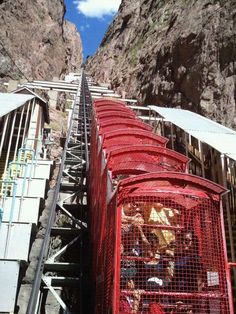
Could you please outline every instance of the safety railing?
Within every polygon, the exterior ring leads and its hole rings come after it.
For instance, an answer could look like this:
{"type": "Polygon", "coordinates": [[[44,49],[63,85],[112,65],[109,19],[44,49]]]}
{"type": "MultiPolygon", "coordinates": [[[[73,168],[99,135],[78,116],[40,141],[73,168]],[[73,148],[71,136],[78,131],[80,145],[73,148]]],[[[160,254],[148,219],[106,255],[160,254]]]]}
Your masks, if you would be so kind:
{"type": "MultiPolygon", "coordinates": [[[[13,221],[17,192],[20,198],[18,219],[19,219],[22,207],[23,200],[25,193],[28,194],[29,190],[27,190],[26,192],[27,181],[31,181],[35,174],[36,167],[38,163],[39,153],[39,143],[43,143],[40,137],[33,140],[37,142],[37,146],[36,150],[26,146],[30,146],[27,143],[33,139],[30,138],[25,140],[24,146],[18,150],[17,159],[16,161],[11,161],[8,166],[7,171],[3,174],[3,178],[0,182],[0,225],[1,225],[3,218],[5,203],[7,198],[11,196],[11,202],[9,216],[7,220],[10,225],[13,221]],[[22,184],[21,191],[18,190],[17,187],[18,186],[17,181],[22,176],[22,184]]],[[[29,189],[29,184],[27,188],[29,189]]]]}

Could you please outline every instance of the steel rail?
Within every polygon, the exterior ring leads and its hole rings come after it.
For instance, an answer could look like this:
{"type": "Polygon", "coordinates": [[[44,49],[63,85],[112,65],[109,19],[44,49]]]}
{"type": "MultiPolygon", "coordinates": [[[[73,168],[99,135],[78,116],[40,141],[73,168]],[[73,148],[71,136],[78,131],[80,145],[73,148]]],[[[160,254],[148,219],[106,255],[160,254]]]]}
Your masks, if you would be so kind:
{"type": "MultiPolygon", "coordinates": [[[[89,162],[89,150],[87,129],[90,126],[87,120],[88,119],[87,115],[91,113],[88,112],[89,107],[87,106],[92,104],[89,88],[88,90],[87,80],[84,73],[82,73],[81,82],[82,80],[81,86],[83,87],[81,91],[80,105],[80,109],[81,125],[80,124],[81,141],[85,144],[80,146],[81,156],[85,160],[85,164],[86,168],[81,170],[81,190],[83,190],[84,180],[86,180],[86,186],[87,184],[87,178],[89,162]],[[89,102],[87,102],[87,96],[89,96],[89,102]]],[[[86,274],[85,276],[86,271],[84,272],[85,262],[84,257],[84,252],[85,246],[87,247],[85,238],[81,238],[80,245],[81,266],[80,273],[80,289],[81,293],[80,298],[81,298],[80,307],[80,313],[90,312],[86,299],[87,299],[86,292],[87,294],[87,286],[88,278],[86,274]]],[[[88,256],[86,259],[87,263],[89,259],[88,256]]]]}
{"type": "MultiPolygon", "coordinates": [[[[74,106],[72,112],[70,120],[70,125],[63,152],[61,162],[60,169],[54,194],[49,218],[47,226],[43,243],[41,248],[35,276],[34,281],[32,288],[29,302],[27,308],[27,314],[31,314],[35,313],[38,300],[40,287],[41,285],[45,261],[46,261],[48,250],[50,238],[51,230],[54,223],[56,209],[61,182],[66,157],[66,153],[71,133],[72,127],[73,116],[75,112],[77,98],[75,98],[74,106]]],[[[78,87],[77,97],[79,97],[78,92],[81,92],[78,87]]],[[[81,82],[81,87],[83,90],[83,82],[81,82]]]]}
{"type": "MultiPolygon", "coordinates": [[[[85,148],[85,152],[86,168],[86,172],[87,172],[89,165],[89,159],[88,144],[87,127],[86,106],[87,105],[86,100],[86,94],[85,90],[86,80],[84,72],[82,75],[82,85],[84,88],[82,90],[82,96],[83,112],[84,128],[84,132],[85,148]]],[[[86,88],[88,88],[87,85],[86,88]]]]}

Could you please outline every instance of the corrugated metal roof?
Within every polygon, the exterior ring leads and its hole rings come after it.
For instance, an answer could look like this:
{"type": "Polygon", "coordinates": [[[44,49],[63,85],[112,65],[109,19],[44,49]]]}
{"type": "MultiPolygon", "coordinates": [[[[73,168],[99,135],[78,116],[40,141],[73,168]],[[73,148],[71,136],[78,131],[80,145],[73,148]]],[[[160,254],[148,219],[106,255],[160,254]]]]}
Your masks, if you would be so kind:
{"type": "Polygon", "coordinates": [[[166,108],[155,106],[150,106],[148,107],[159,114],[168,121],[179,127],[189,134],[212,147],[221,153],[224,154],[234,160],[236,160],[236,133],[235,131],[224,126],[200,115],[187,110],[171,108],[166,108]]]}
{"type": "Polygon", "coordinates": [[[28,101],[34,98],[36,96],[31,95],[15,94],[4,93],[0,93],[0,117],[1,117],[5,115],[23,105],[28,101]]]}
{"type": "Polygon", "coordinates": [[[50,122],[49,113],[49,109],[48,104],[45,99],[44,99],[40,96],[34,92],[26,86],[22,86],[22,87],[12,92],[12,93],[17,94],[29,94],[34,96],[40,101],[40,105],[43,107],[45,117],[45,121],[49,124],[50,122]]]}
{"type": "Polygon", "coordinates": [[[23,85],[22,87],[15,90],[10,93],[12,93],[21,94],[19,93],[24,94],[29,94],[33,95],[43,102],[44,103],[46,104],[47,103],[45,99],[44,99],[33,91],[26,86],[23,85]],[[22,92],[24,93],[21,93],[22,92]]]}

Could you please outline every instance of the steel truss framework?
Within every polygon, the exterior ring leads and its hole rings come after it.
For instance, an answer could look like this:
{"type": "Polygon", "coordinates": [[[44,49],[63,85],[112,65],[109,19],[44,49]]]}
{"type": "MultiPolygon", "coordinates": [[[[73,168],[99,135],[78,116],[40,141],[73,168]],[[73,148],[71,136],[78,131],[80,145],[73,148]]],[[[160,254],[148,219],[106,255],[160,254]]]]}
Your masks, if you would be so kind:
{"type": "Polygon", "coordinates": [[[87,251],[87,206],[86,175],[88,166],[89,154],[89,142],[91,99],[86,79],[82,72],[71,115],[70,125],[65,143],[60,169],[47,229],[40,256],[30,300],[27,311],[28,314],[46,312],[48,290],[54,297],[57,302],[59,311],[65,313],[83,313],[87,311],[85,302],[87,293],[85,285],[88,281],[88,265],[86,253],[87,251]],[[60,250],[55,251],[53,247],[55,239],[61,243],[60,250]]]}

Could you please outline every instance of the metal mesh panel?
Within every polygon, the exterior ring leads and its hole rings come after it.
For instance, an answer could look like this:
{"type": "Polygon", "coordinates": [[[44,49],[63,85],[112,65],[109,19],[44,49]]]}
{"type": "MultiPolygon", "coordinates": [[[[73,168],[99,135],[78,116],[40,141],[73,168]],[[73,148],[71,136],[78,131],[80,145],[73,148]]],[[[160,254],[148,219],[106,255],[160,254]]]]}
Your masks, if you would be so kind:
{"type": "Polygon", "coordinates": [[[115,111],[113,111],[97,114],[97,116],[99,123],[102,122],[108,121],[112,118],[113,119],[136,119],[136,115],[134,113],[130,112],[127,109],[127,112],[115,111]]]}
{"type": "Polygon", "coordinates": [[[182,172],[186,171],[187,164],[190,160],[188,158],[171,150],[162,147],[158,147],[149,145],[132,145],[134,146],[112,150],[108,155],[108,159],[109,169],[112,170],[113,174],[136,174],[148,172],[167,171],[178,171],[182,172]]]}
{"type": "Polygon", "coordinates": [[[122,106],[124,105],[116,104],[118,105],[113,106],[115,105],[107,105],[101,106],[97,108],[96,107],[96,112],[98,116],[102,113],[113,111],[126,112],[134,113],[132,114],[135,115],[135,114],[132,110],[127,107],[122,106]]]}
{"type": "Polygon", "coordinates": [[[122,106],[126,107],[125,106],[124,102],[116,100],[106,99],[99,99],[95,100],[93,104],[95,108],[103,107],[104,106],[109,105],[118,106],[122,106]]]}
{"type": "Polygon", "coordinates": [[[105,298],[105,308],[108,309],[113,307],[114,301],[114,295],[118,297],[118,293],[114,293],[116,289],[117,282],[116,282],[114,277],[117,273],[118,268],[116,266],[116,254],[120,252],[114,244],[116,243],[117,231],[117,226],[116,203],[116,198],[113,198],[108,207],[107,214],[106,242],[104,242],[106,251],[105,256],[105,263],[104,267],[106,270],[105,293],[106,291],[105,298]]]}
{"type": "MultiPolygon", "coordinates": [[[[94,118],[92,121],[91,127],[91,131],[90,150],[90,154],[89,173],[89,183],[90,181],[89,188],[89,193],[90,195],[94,195],[95,188],[96,182],[96,177],[98,169],[97,170],[98,156],[99,143],[98,130],[96,125],[96,121],[94,118]]],[[[91,203],[90,206],[92,207],[94,206],[95,198],[89,198],[91,199],[91,203]]]]}
{"type": "Polygon", "coordinates": [[[138,196],[126,198],[121,205],[122,210],[120,272],[120,299],[119,310],[122,314],[125,308],[136,313],[150,312],[150,307],[159,308],[165,313],[229,313],[225,268],[225,263],[219,211],[218,205],[210,199],[197,199],[195,207],[190,210],[186,209],[191,195],[185,195],[181,205],[167,194],[163,193],[156,193],[151,196],[138,196]],[[208,228],[206,233],[206,224],[208,228]]]}
{"type": "Polygon", "coordinates": [[[165,147],[168,140],[168,139],[164,138],[164,137],[153,134],[149,131],[139,130],[129,130],[124,129],[116,131],[117,130],[103,134],[103,148],[105,149],[109,147],[116,148],[122,146],[140,144],[144,144],[155,145],[165,147]]]}
{"type": "Polygon", "coordinates": [[[92,241],[96,244],[97,240],[96,236],[98,231],[99,232],[100,232],[96,221],[100,219],[100,212],[102,209],[100,205],[100,198],[102,182],[101,168],[102,164],[102,156],[103,152],[101,149],[100,151],[97,155],[97,157],[94,161],[94,165],[95,165],[92,176],[94,177],[91,193],[91,197],[90,201],[91,205],[91,216],[92,214],[91,228],[92,236],[94,240],[92,241]]]}
{"type": "MultiPolygon", "coordinates": [[[[181,196],[181,193],[185,194],[190,192],[195,191],[195,195],[203,197],[211,196],[213,200],[219,201],[221,194],[226,191],[223,187],[208,180],[192,175],[183,173],[171,172],[160,172],[158,173],[151,173],[124,180],[121,182],[120,187],[123,193],[118,194],[118,198],[123,197],[123,194],[129,194],[133,191],[139,188],[144,189],[156,189],[164,187],[171,191],[172,191],[181,196]]],[[[192,198],[192,202],[195,200],[192,198]]]]}
{"type": "Polygon", "coordinates": [[[109,120],[109,118],[116,118],[114,117],[121,118],[130,118],[135,119],[136,117],[136,115],[128,110],[124,111],[116,110],[111,110],[104,112],[96,113],[96,115],[98,119],[98,121],[105,121],[106,119],[109,120]]]}
{"type": "Polygon", "coordinates": [[[101,121],[99,130],[100,134],[104,134],[103,133],[112,131],[120,129],[139,129],[152,131],[152,127],[147,125],[142,122],[139,122],[139,120],[123,119],[113,119],[111,118],[110,120],[103,123],[101,121]]]}
{"type": "MultiPolygon", "coordinates": [[[[110,253],[111,245],[109,245],[109,240],[113,241],[113,250],[114,248],[114,239],[111,237],[116,234],[114,222],[116,217],[114,213],[115,203],[107,208],[106,199],[107,175],[107,169],[104,170],[102,177],[102,183],[100,187],[99,203],[94,214],[93,218],[95,226],[93,235],[94,241],[94,250],[96,253],[95,259],[94,257],[93,262],[94,273],[96,277],[96,294],[95,292],[96,300],[96,313],[103,313],[104,306],[104,296],[111,293],[111,289],[110,284],[106,286],[106,282],[110,282],[110,277],[108,280],[109,272],[106,271],[105,264],[108,263],[106,254],[109,254],[110,258],[110,264],[113,258],[110,253]],[[108,218],[107,214],[111,215],[108,218]],[[112,209],[113,213],[110,213],[112,209]],[[110,236],[110,239],[106,238],[110,236]]],[[[107,299],[107,303],[111,304],[107,299]]],[[[114,264],[113,267],[114,270],[114,264]]]]}

